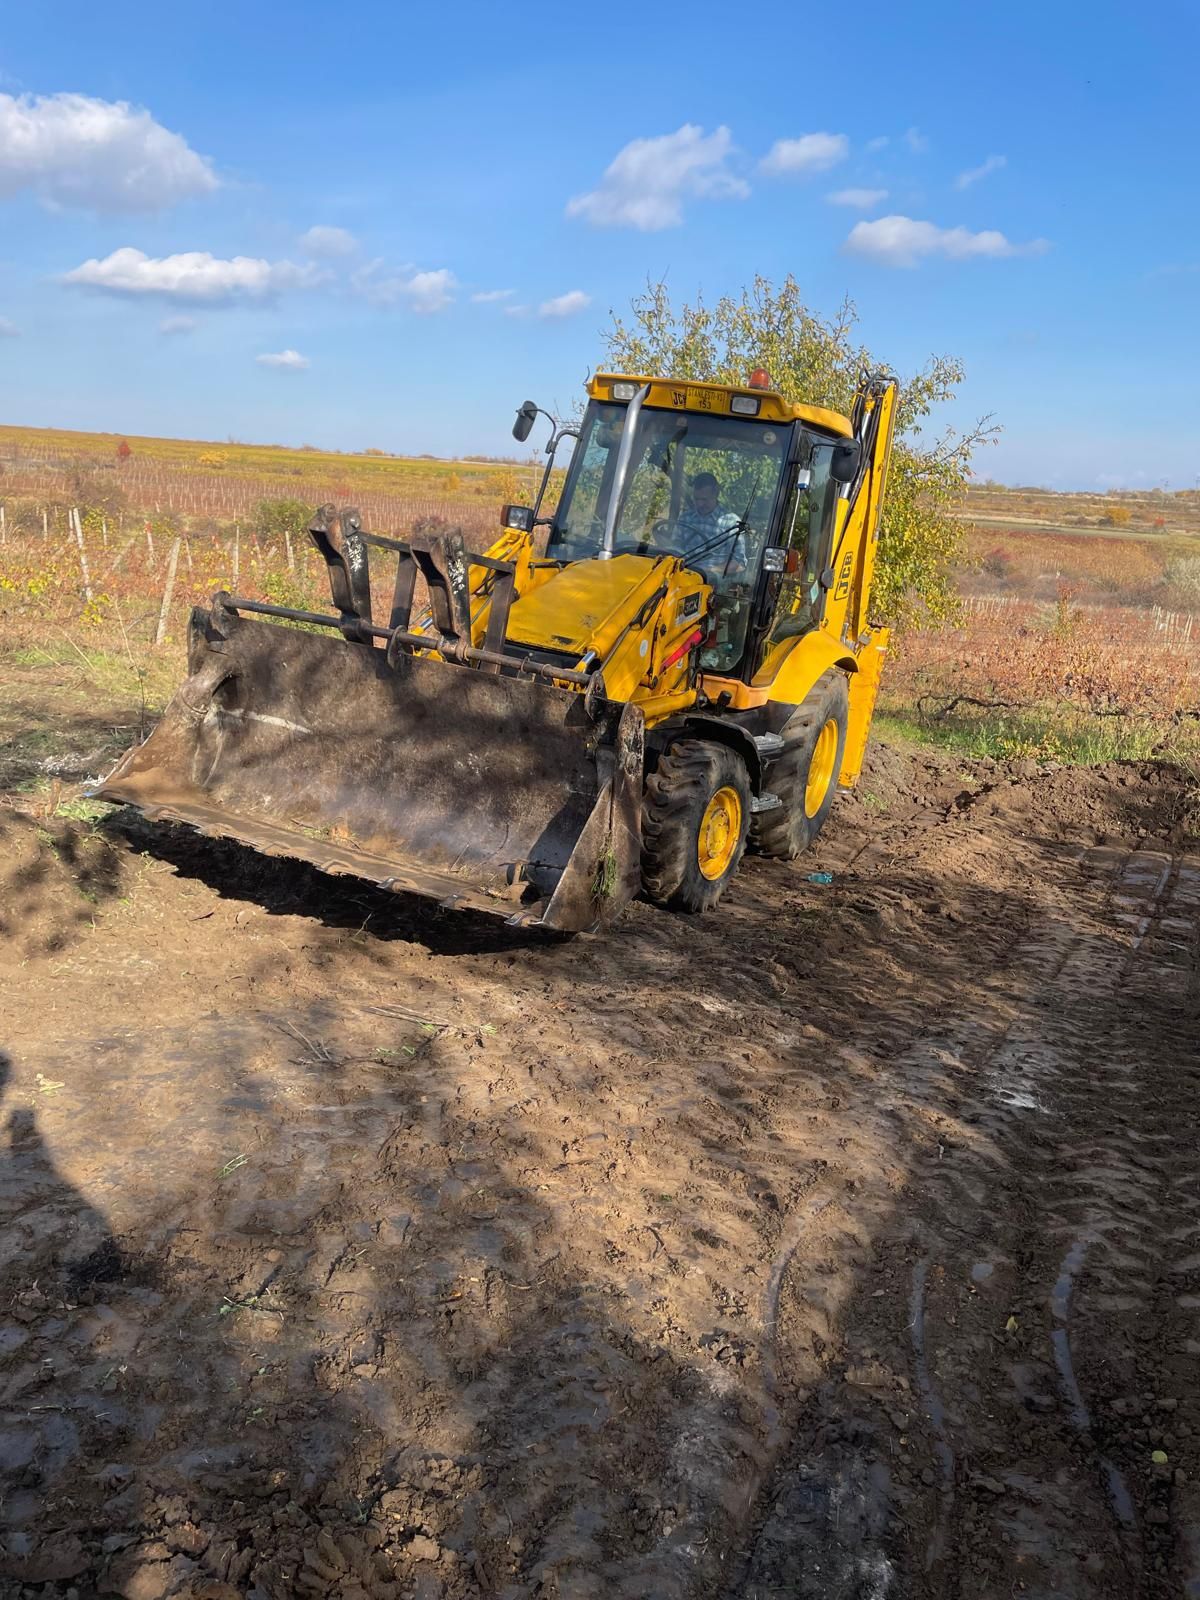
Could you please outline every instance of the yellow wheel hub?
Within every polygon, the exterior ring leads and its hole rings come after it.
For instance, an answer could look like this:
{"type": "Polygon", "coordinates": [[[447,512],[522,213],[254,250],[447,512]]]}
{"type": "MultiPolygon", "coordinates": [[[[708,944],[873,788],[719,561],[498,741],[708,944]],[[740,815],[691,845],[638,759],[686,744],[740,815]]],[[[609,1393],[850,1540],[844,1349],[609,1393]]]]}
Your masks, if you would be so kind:
{"type": "Polygon", "coordinates": [[[818,813],[827,796],[833,780],[839,733],[837,722],[831,717],[820,730],[812,755],[805,790],[805,812],[810,819],[818,813]]]}
{"type": "Polygon", "coordinates": [[[719,789],[710,799],[701,820],[697,842],[698,864],[701,874],[710,881],[718,879],[729,869],[741,838],[743,811],[741,798],[737,790],[730,785],[719,789]]]}

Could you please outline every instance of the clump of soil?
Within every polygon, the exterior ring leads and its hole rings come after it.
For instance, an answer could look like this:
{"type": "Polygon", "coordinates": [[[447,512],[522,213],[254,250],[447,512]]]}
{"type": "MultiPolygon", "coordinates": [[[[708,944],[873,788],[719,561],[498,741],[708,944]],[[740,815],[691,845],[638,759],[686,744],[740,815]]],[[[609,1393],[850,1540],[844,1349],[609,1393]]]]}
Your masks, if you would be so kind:
{"type": "Polygon", "coordinates": [[[128,857],[97,829],[60,818],[37,820],[12,810],[0,810],[0,965],[20,964],[30,959],[56,955],[66,950],[93,921],[96,908],[119,892],[128,857]]]}

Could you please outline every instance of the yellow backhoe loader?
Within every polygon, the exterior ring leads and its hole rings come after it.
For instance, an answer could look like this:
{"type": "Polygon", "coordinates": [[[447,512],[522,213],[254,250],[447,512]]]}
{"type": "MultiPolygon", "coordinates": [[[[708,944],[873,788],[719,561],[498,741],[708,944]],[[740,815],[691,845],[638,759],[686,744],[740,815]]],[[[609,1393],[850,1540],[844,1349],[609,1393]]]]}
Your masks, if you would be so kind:
{"type": "MultiPolygon", "coordinates": [[[[126,754],[96,793],[146,813],[397,889],[563,931],[601,927],[635,895],[686,913],[714,907],[737,870],[748,842],[771,857],[794,858],[819,833],[837,793],[859,776],[888,635],[870,622],[871,583],[893,431],[896,383],[879,373],[863,376],[850,416],[782,399],[760,368],[743,387],[623,374],[597,374],[579,427],[553,427],[536,505],[504,507],[502,535],[484,554],[469,553],[458,530],[414,530],[406,540],[364,530],[357,512],[323,507],[310,533],[328,568],[334,612],[308,612],[220,592],[190,617],[188,676],[147,741],[126,754]],[[557,507],[541,513],[560,443],[576,440],[557,507]],[[388,600],[373,589],[370,554],[396,564],[388,600]]],[[[512,431],[524,441],[542,412],[526,401],[512,431]]]]}

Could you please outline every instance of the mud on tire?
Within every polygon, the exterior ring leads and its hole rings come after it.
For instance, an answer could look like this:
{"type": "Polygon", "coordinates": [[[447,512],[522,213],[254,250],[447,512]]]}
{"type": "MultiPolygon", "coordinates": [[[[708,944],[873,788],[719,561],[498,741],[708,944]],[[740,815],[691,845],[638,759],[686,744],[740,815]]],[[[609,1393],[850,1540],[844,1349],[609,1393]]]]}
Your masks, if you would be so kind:
{"type": "Polygon", "coordinates": [[[748,834],[751,811],[751,789],[745,763],[727,746],[698,740],[686,740],[670,745],[647,780],[643,811],[643,889],[651,902],[677,911],[700,912],[715,906],[740,865],[748,834]],[[725,825],[717,827],[718,850],[712,851],[713,836],[709,830],[713,804],[725,815],[725,825]]]}
{"type": "Polygon", "coordinates": [[[750,834],[757,850],[780,859],[794,859],[813,842],[823,826],[835,800],[847,736],[849,697],[846,674],[838,669],[830,669],[818,681],[781,730],[786,749],[769,765],[764,775],[764,788],[778,796],[781,804],[774,809],[754,815],[750,834]],[[823,793],[810,813],[806,799],[809,777],[822,733],[832,721],[836,735],[826,734],[825,761],[832,747],[832,770],[823,793]]]}

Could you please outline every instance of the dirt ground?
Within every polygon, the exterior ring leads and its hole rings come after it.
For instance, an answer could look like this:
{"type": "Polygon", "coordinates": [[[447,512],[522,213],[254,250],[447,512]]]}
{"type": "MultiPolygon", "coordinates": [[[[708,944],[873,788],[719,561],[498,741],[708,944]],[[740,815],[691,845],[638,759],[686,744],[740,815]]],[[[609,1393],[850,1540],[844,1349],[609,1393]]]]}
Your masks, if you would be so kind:
{"type": "MultiPolygon", "coordinates": [[[[752,858],[718,913],[691,920],[635,905],[610,936],[554,943],[115,813],[98,827],[22,798],[0,813],[0,1592],[7,1596],[344,1597],[921,1600],[1200,1595],[1200,1147],[1197,1140],[1200,864],[1178,775],[1154,767],[1043,770],[933,759],[881,747],[814,854],[788,868],[752,858]]],[[[10,756],[75,778],[138,714],[71,708],[77,761],[16,737],[48,720],[19,685],[7,704],[10,756]]]]}

